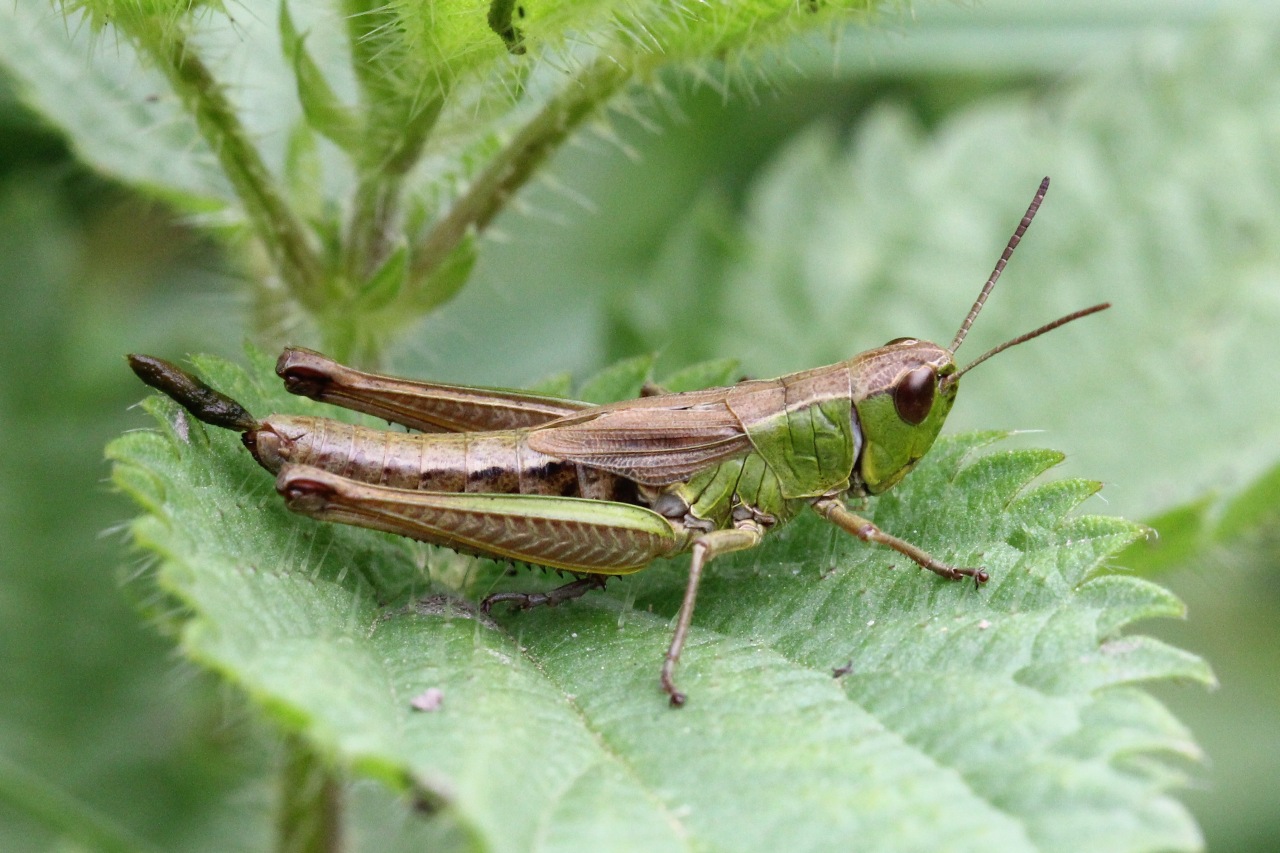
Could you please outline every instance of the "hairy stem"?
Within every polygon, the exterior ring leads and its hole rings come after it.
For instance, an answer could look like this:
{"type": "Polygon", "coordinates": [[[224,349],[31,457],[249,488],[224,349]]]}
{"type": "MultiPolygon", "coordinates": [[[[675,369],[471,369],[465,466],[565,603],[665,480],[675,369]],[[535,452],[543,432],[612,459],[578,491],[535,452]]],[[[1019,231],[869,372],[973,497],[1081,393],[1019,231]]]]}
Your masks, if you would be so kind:
{"type": "Polygon", "coordinates": [[[54,845],[115,853],[142,853],[156,849],[105,814],[38,775],[0,755],[0,803],[4,803],[6,811],[48,828],[60,838],[54,845]]]}
{"type": "Polygon", "coordinates": [[[407,106],[398,123],[405,130],[394,145],[370,151],[377,156],[361,168],[351,217],[348,223],[346,246],[346,271],[352,283],[361,283],[374,273],[386,258],[398,232],[404,179],[407,173],[418,160],[430,128],[439,114],[443,101],[437,100],[421,106],[407,106]]]}
{"type": "Polygon", "coordinates": [[[515,191],[529,179],[534,171],[587,116],[629,78],[630,70],[604,57],[583,70],[563,91],[528,122],[502,150],[416,246],[410,270],[410,286],[420,286],[440,267],[468,233],[484,229],[515,191]]]}
{"type": "Polygon", "coordinates": [[[300,736],[291,735],[286,738],[280,781],[281,785],[277,828],[276,849],[282,853],[335,853],[340,849],[341,803],[340,783],[325,763],[300,736]]]}
{"type": "Polygon", "coordinates": [[[246,211],[253,231],[262,242],[277,272],[300,303],[314,310],[322,305],[322,268],[305,231],[247,134],[225,92],[179,28],[157,22],[153,16],[121,16],[116,23],[136,40],[142,50],[155,61],[196,121],[199,131],[217,157],[246,211]]]}
{"type": "Polygon", "coordinates": [[[344,271],[356,285],[371,276],[386,258],[397,230],[404,179],[417,161],[444,104],[444,91],[432,93],[417,86],[407,86],[401,78],[410,60],[397,23],[396,11],[379,0],[345,0],[344,7],[355,75],[365,106],[365,133],[358,166],[358,183],[347,228],[344,271]]]}

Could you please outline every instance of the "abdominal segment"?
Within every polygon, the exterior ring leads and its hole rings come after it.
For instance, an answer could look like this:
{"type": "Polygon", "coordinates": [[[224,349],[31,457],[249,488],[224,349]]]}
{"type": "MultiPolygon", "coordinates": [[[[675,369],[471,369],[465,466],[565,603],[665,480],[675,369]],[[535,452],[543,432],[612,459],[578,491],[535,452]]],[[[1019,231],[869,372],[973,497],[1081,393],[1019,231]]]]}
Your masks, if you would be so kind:
{"type": "Polygon", "coordinates": [[[525,494],[580,497],[629,503],[637,503],[635,484],[614,475],[537,452],[527,446],[527,430],[422,434],[384,431],[322,418],[276,415],[265,420],[258,429],[245,433],[244,442],[262,465],[275,474],[287,464],[309,465],[359,482],[412,490],[461,493],[525,494]]]}

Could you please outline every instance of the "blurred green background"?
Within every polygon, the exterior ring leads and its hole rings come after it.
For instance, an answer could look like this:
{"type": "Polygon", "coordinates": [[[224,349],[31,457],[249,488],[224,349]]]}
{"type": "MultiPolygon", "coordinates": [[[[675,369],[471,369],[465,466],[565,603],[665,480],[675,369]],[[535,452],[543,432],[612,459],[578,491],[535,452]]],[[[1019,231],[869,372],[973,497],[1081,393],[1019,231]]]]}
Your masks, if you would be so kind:
{"type": "MultiPolygon", "coordinates": [[[[666,80],[668,95],[642,105],[643,123],[618,115],[569,146],[491,233],[469,289],[389,354],[394,369],[454,381],[521,386],[562,370],[581,374],[617,358],[657,349],[671,368],[704,357],[735,356],[756,376],[812,366],[908,333],[948,340],[1042,172],[1056,179],[1045,208],[975,335],[974,351],[1078,306],[1110,297],[1119,304],[1088,330],[1045,341],[974,373],[950,427],[1051,427],[1040,441],[1070,454],[1070,472],[1107,480],[1111,504],[1091,508],[1149,520],[1198,500],[1200,509],[1166,517],[1159,578],[1188,602],[1189,620],[1145,629],[1209,659],[1223,685],[1215,692],[1161,685],[1156,691],[1196,733],[1209,758],[1186,797],[1214,850],[1280,849],[1273,783],[1280,768],[1280,683],[1273,674],[1280,637],[1280,538],[1269,474],[1280,457],[1271,373],[1280,289],[1280,65],[1275,14],[1264,4],[1074,4],[1069,12],[994,1],[978,10],[922,5],[916,20],[843,38],[836,63],[828,44],[799,44],[758,83],[722,92],[680,77],[666,80]],[[874,299],[845,306],[839,292],[854,277],[875,280],[874,299]],[[805,289],[806,315],[790,318],[771,293],[805,289]],[[1230,499],[1253,486],[1241,516],[1230,499]],[[1221,536],[1219,519],[1246,518],[1221,536]]],[[[257,849],[269,835],[275,737],[241,697],[176,657],[166,636],[174,621],[145,580],[146,564],[116,531],[134,510],[106,485],[105,441],[148,420],[128,407],[144,395],[121,358],[127,352],[238,354],[250,328],[248,296],[233,261],[167,210],[79,167],[64,140],[20,104],[12,86],[0,86],[0,513],[0,849],[63,849],[77,837],[90,849],[113,837],[165,849],[257,849]]],[[[375,810],[386,805],[363,783],[355,793],[375,810]]]]}

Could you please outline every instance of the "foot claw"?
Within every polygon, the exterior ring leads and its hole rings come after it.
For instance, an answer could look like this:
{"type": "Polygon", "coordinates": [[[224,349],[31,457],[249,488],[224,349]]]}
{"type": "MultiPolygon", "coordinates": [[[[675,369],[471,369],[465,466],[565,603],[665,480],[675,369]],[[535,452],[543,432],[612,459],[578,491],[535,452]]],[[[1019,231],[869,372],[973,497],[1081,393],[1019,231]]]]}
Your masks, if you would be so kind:
{"type": "MultiPolygon", "coordinates": [[[[687,696],[677,688],[672,677],[672,671],[664,666],[660,679],[661,688],[669,695],[669,702],[672,708],[677,708],[682,707],[687,700],[687,696]]],[[[674,666],[674,662],[672,662],[672,669],[674,666]]]]}
{"type": "Polygon", "coordinates": [[[604,588],[606,577],[592,575],[554,589],[547,593],[537,592],[525,593],[513,592],[495,593],[488,596],[481,603],[482,612],[488,613],[494,604],[505,601],[513,603],[515,609],[526,610],[541,606],[555,606],[564,601],[568,601],[581,596],[591,589],[604,588]]]}
{"type": "Polygon", "coordinates": [[[990,580],[990,576],[986,570],[981,568],[957,568],[944,564],[939,564],[938,566],[929,568],[947,579],[959,581],[967,577],[972,578],[976,587],[986,583],[990,580]]]}
{"type": "Polygon", "coordinates": [[[549,603],[546,595],[539,593],[496,593],[487,597],[481,602],[482,612],[489,613],[495,604],[502,602],[510,602],[515,610],[527,610],[540,605],[549,603]]]}

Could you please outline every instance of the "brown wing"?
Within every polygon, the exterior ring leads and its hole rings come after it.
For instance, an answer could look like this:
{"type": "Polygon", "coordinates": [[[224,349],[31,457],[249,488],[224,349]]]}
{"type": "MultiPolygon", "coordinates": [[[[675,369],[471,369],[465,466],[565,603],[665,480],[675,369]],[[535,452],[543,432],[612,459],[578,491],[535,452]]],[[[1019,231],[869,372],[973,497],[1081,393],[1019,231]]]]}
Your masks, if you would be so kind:
{"type": "Polygon", "coordinates": [[[708,466],[747,452],[752,445],[740,422],[724,403],[724,388],[711,390],[649,397],[589,410],[532,429],[527,440],[530,447],[538,452],[619,474],[643,485],[666,485],[684,480],[708,466]]]}

